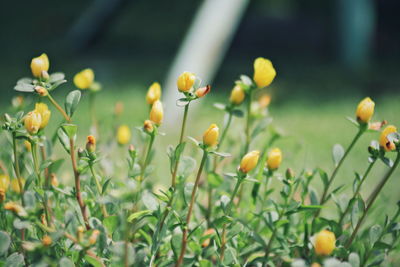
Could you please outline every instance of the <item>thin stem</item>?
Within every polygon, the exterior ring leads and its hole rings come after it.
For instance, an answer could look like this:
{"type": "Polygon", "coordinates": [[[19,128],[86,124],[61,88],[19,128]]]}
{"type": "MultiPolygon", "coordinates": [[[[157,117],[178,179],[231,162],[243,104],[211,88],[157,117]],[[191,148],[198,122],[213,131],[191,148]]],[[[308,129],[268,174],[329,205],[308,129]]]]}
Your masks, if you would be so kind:
{"type": "Polygon", "coordinates": [[[87,213],[86,206],[83,201],[81,194],[80,175],[77,166],[75,151],[74,139],[70,137],[70,155],[75,181],[75,191],[76,197],[78,204],[80,207],[81,213],[87,230],[90,230],[89,222],[88,221],[88,217],[87,213]]]}
{"type": "Polygon", "coordinates": [[[374,190],[371,194],[369,198],[370,201],[367,204],[367,206],[362,216],[358,222],[351,236],[347,242],[345,246],[347,250],[351,245],[359,230],[365,218],[376,199],[379,194],[390,177],[396,168],[400,161],[400,152],[397,152],[397,156],[395,161],[392,167],[386,174],[382,179],[381,181],[374,190]]]}
{"type": "MultiPolygon", "coordinates": [[[[50,184],[50,176],[48,167],[46,167],[44,171],[45,179],[45,183],[44,185],[46,189],[49,188],[50,184]]],[[[40,149],[42,160],[43,161],[47,160],[46,159],[46,153],[44,145],[40,145],[39,147],[40,149]]]]}
{"type": "MultiPolygon", "coordinates": [[[[345,159],[346,159],[350,151],[351,151],[355,144],[364,132],[365,130],[361,125],[359,129],[359,130],[349,146],[346,150],[345,153],[335,168],[329,180],[327,185],[325,187],[320,201],[320,205],[321,205],[325,204],[327,195],[330,187],[336,176],[345,159]]],[[[314,219],[318,217],[321,209],[317,209],[319,210],[315,213],[314,219]]]]}
{"type": "Polygon", "coordinates": [[[15,174],[17,179],[20,190],[21,200],[23,206],[25,206],[23,195],[24,195],[24,190],[21,176],[20,171],[18,156],[17,151],[16,138],[16,134],[14,131],[12,134],[13,147],[14,165],[15,174]]]}
{"type": "MultiPolygon", "coordinates": [[[[232,207],[233,205],[234,198],[235,198],[240,186],[242,181],[243,181],[243,178],[238,177],[232,194],[229,202],[226,208],[226,215],[230,216],[232,207]]],[[[226,244],[226,240],[227,224],[224,224],[223,227],[221,244],[220,259],[220,263],[222,263],[224,259],[224,255],[226,244]]]]}
{"type": "MultiPolygon", "coordinates": [[[[184,108],[184,112],[183,119],[182,123],[180,136],[178,146],[183,142],[184,132],[185,132],[186,124],[189,108],[190,101],[184,108]]],[[[174,189],[176,186],[176,178],[180,160],[180,155],[176,160],[176,162],[172,176],[172,179],[171,184],[174,189]]]]}
{"type": "Polygon", "coordinates": [[[250,89],[249,94],[248,92],[247,107],[246,127],[245,130],[246,136],[246,140],[244,152],[243,154],[246,154],[249,150],[251,138],[250,132],[251,120],[251,104],[253,92],[254,91],[250,89]]]}
{"type": "Polygon", "coordinates": [[[46,189],[43,183],[42,182],[41,173],[39,168],[39,164],[37,152],[37,143],[35,142],[31,142],[31,150],[34,166],[34,170],[38,180],[38,183],[39,187],[43,188],[44,194],[43,206],[44,208],[45,217],[48,225],[52,225],[51,224],[49,213],[48,202],[46,189]]]}
{"type": "MultiPolygon", "coordinates": [[[[369,165],[364,174],[353,195],[352,199],[354,199],[359,193],[361,189],[362,184],[363,184],[375,163],[376,163],[377,159],[375,157],[374,159],[369,165]]],[[[350,200],[345,210],[341,216],[339,220],[339,225],[341,225],[345,217],[350,210],[350,200]]]]}
{"type": "Polygon", "coordinates": [[[175,267],[178,267],[182,265],[186,249],[187,243],[188,229],[191,219],[194,203],[196,198],[196,194],[199,183],[203,168],[205,164],[207,157],[208,153],[204,148],[203,153],[203,155],[198,171],[194,186],[192,192],[191,199],[186,219],[186,225],[184,226],[183,233],[181,249],[181,252],[178,260],[175,265],[175,267]]]}
{"type": "Polygon", "coordinates": [[[60,112],[67,122],[71,122],[71,118],[68,116],[64,110],[56,101],[50,94],[49,92],[48,95],[47,95],[52,104],[54,105],[56,109],[60,112]]]}
{"type": "MultiPolygon", "coordinates": [[[[98,192],[100,196],[103,194],[101,185],[98,179],[92,163],[89,163],[89,167],[93,178],[94,178],[98,192]]],[[[104,217],[108,217],[108,213],[106,208],[104,204],[101,204],[101,210],[104,217]]]]}

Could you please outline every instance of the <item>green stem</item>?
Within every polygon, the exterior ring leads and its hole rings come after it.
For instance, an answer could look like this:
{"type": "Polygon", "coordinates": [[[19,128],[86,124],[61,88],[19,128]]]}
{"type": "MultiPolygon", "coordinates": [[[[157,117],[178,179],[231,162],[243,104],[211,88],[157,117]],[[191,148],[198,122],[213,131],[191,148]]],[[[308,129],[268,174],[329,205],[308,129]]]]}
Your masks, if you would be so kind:
{"type": "MultiPolygon", "coordinates": [[[[335,168],[329,180],[327,185],[325,187],[320,201],[320,205],[321,205],[325,204],[329,189],[337,174],[344,161],[347,157],[350,151],[351,151],[355,144],[365,131],[365,127],[361,126],[360,126],[359,130],[349,146],[346,150],[345,153],[335,168]]],[[[319,210],[315,213],[314,219],[318,217],[321,209],[317,209],[319,210]]]]}
{"type": "Polygon", "coordinates": [[[54,105],[56,109],[60,112],[67,122],[71,122],[71,118],[68,116],[64,110],[50,94],[49,92],[48,95],[47,95],[52,104],[54,105]]]}
{"type": "MultiPolygon", "coordinates": [[[[187,117],[188,115],[190,101],[184,108],[184,112],[183,119],[182,123],[180,136],[178,146],[183,142],[184,134],[186,126],[187,117]]],[[[173,171],[171,184],[174,189],[176,186],[176,179],[178,168],[179,168],[180,156],[176,159],[176,161],[175,166],[173,171]]]]}
{"type": "Polygon", "coordinates": [[[351,236],[347,242],[345,246],[347,250],[351,245],[359,230],[365,218],[376,199],[379,194],[390,177],[396,168],[400,161],[400,152],[397,152],[397,156],[395,161],[392,167],[386,174],[382,179],[381,181],[374,190],[371,194],[369,198],[369,203],[368,201],[367,206],[362,216],[358,222],[351,236]]]}
{"type": "Polygon", "coordinates": [[[251,138],[250,130],[251,120],[251,103],[252,99],[253,91],[251,88],[248,94],[247,105],[246,129],[245,127],[246,140],[245,147],[243,155],[247,153],[249,150],[251,138]]]}
{"type": "MultiPolygon", "coordinates": [[[[237,181],[235,185],[234,189],[229,202],[226,208],[226,215],[229,216],[230,216],[232,207],[233,205],[234,198],[235,198],[238,192],[240,186],[244,178],[238,177],[237,176],[237,181]]],[[[227,224],[224,224],[223,226],[223,230],[221,236],[222,236],[221,245],[220,258],[220,262],[222,265],[224,258],[224,254],[226,246],[227,241],[226,240],[227,224]]]]}
{"type": "Polygon", "coordinates": [[[31,142],[31,150],[34,166],[35,173],[37,177],[39,187],[43,189],[44,198],[43,203],[44,210],[45,214],[46,222],[47,220],[47,225],[51,225],[51,223],[49,213],[49,209],[47,205],[48,203],[47,194],[45,185],[44,185],[41,177],[41,173],[39,168],[39,164],[37,152],[37,143],[35,142],[31,142]]]}
{"type": "MultiPolygon", "coordinates": [[[[354,199],[359,193],[361,189],[362,184],[363,184],[375,163],[376,163],[377,159],[375,157],[371,163],[370,163],[361,180],[357,187],[357,188],[353,195],[352,199],[354,199]]],[[[345,210],[341,216],[339,221],[339,225],[341,225],[345,217],[350,210],[350,200],[345,210]]]]}
{"type": "MultiPolygon", "coordinates": [[[[89,163],[89,167],[93,178],[94,178],[98,192],[100,196],[103,194],[102,189],[102,187],[99,180],[98,179],[95,171],[93,165],[93,163],[89,163]]],[[[108,217],[108,213],[106,208],[104,204],[101,204],[101,210],[103,214],[104,217],[108,217]]]]}
{"type": "Polygon", "coordinates": [[[155,134],[154,132],[150,134],[150,138],[148,147],[146,153],[144,162],[142,166],[141,173],[139,178],[140,186],[144,178],[146,168],[147,168],[150,158],[152,148],[155,138],[155,134]]]}
{"type": "Polygon", "coordinates": [[[186,223],[184,227],[183,232],[182,242],[180,255],[177,262],[176,261],[175,267],[178,267],[182,265],[187,245],[188,229],[190,222],[195,200],[196,198],[196,194],[198,187],[200,179],[207,157],[208,153],[207,153],[206,149],[204,149],[202,159],[199,167],[194,186],[192,191],[191,198],[187,215],[186,219],[186,223]]]}
{"type": "Polygon", "coordinates": [[[17,151],[16,137],[16,133],[14,131],[12,134],[13,149],[14,163],[14,168],[16,176],[20,190],[21,198],[22,205],[25,206],[24,199],[23,194],[24,196],[24,190],[21,176],[20,171],[18,156],[17,151]]]}

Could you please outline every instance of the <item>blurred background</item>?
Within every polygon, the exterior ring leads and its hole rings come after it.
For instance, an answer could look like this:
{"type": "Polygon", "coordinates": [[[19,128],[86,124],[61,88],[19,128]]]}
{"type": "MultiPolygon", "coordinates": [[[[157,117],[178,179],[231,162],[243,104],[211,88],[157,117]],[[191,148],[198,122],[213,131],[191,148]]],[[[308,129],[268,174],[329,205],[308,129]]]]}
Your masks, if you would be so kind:
{"type": "MultiPolygon", "coordinates": [[[[0,67],[1,113],[6,110],[5,105],[15,93],[12,88],[20,77],[30,76],[30,59],[46,51],[51,61],[50,72],[63,71],[69,80],[81,69],[91,67],[96,71],[96,79],[103,84],[103,91],[99,93],[98,108],[103,129],[110,132],[111,115],[115,102],[121,100],[125,103],[125,114],[122,121],[132,127],[140,125],[146,117],[148,109],[145,105],[144,96],[149,85],[154,81],[161,82],[167,110],[173,110],[176,90],[174,85],[177,74],[185,70],[193,71],[213,86],[212,93],[202,101],[204,107],[192,112],[191,119],[203,118],[189,125],[188,134],[198,138],[210,123],[210,112],[214,120],[222,124],[222,113],[212,108],[214,101],[226,101],[235,80],[242,74],[252,75],[254,58],[261,56],[271,59],[277,71],[277,77],[267,92],[272,95],[270,111],[278,128],[282,129],[286,137],[276,144],[282,147],[285,155],[284,167],[294,167],[297,171],[318,166],[332,170],[331,147],[338,142],[347,147],[356,130],[344,117],[354,115],[356,106],[363,97],[370,96],[377,102],[375,120],[386,120],[400,127],[400,64],[400,20],[398,15],[400,0],[191,0],[91,0],[47,1],[4,1],[0,3],[1,54],[0,67]]],[[[342,170],[342,181],[353,180],[355,170],[361,172],[368,166],[366,149],[371,140],[379,138],[377,133],[364,136],[351,155],[351,161],[342,170]]],[[[168,142],[174,144],[176,138],[172,134],[179,126],[181,113],[168,112],[179,121],[169,125],[176,128],[166,132],[168,142]]],[[[394,176],[383,200],[398,201],[394,176]]],[[[70,82],[56,90],[60,99],[74,86],[70,82]]],[[[377,181],[385,169],[382,163],[371,177],[371,184],[377,181]]],[[[84,114],[77,119],[81,127],[88,129],[84,114]]],[[[235,133],[242,131],[243,122],[238,120],[235,133]]],[[[83,137],[89,132],[80,128],[83,137]]],[[[162,160],[166,161],[166,155],[161,153],[162,160]]],[[[83,104],[82,111],[88,106],[83,104]]]]}

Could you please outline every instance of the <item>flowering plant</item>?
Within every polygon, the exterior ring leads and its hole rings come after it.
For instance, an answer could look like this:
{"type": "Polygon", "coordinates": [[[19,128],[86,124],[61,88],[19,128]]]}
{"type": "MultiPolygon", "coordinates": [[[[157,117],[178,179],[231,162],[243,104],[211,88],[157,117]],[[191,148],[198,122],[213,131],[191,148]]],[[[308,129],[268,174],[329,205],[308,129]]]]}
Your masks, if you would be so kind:
{"type": "MultiPolygon", "coordinates": [[[[271,116],[267,110],[271,97],[264,95],[254,100],[259,91],[273,82],[276,72],[270,60],[262,58],[255,59],[253,79],[243,74],[236,82],[226,104],[216,103],[215,107],[225,112],[225,123],[219,124],[214,122],[204,131],[202,141],[186,136],[186,127],[190,120],[189,110],[191,102],[200,100],[212,91],[210,85],[202,86],[199,77],[190,72],[184,72],[177,78],[177,88],[182,95],[176,104],[184,109],[176,146],[169,146],[167,153],[169,164],[161,178],[171,180],[168,190],[156,190],[154,153],[161,153],[154,144],[156,140],[163,137],[164,108],[161,99],[161,85],[156,82],[151,85],[145,99],[150,108],[149,116],[133,134],[129,124],[116,125],[112,139],[99,131],[94,97],[101,87],[92,69],[84,69],[72,78],[77,89],[67,93],[63,108],[52,95],[53,91],[66,82],[64,73],[49,74],[49,59],[45,53],[31,61],[32,78],[19,79],[15,91],[34,94],[36,101],[34,110],[28,111],[20,96],[14,101],[16,112],[4,114],[2,123],[0,161],[0,266],[75,266],[214,266],[372,266],[381,264],[393,251],[397,251],[400,233],[399,210],[367,228],[364,224],[378,196],[400,162],[400,135],[394,125],[386,126],[380,133],[379,141],[373,141],[364,155],[369,164],[365,172],[347,183],[352,186],[351,196],[347,200],[341,197],[346,185],[335,186],[336,177],[357,142],[365,133],[380,131],[386,122],[372,124],[375,104],[369,97],[362,100],[356,109],[355,119],[350,118],[358,132],[345,150],[340,144],[333,147],[334,168],[331,173],[318,168],[311,171],[280,170],[286,151],[273,145],[282,135],[273,129],[271,116]],[[91,135],[83,136],[74,121],[81,98],[87,95],[90,100],[91,135]],[[372,169],[379,160],[387,165],[387,171],[368,197],[364,198],[360,193],[372,169]],[[102,153],[104,147],[113,148],[126,157],[126,164],[121,163],[121,158],[105,157],[102,153]],[[231,131],[232,123],[243,121],[244,142],[240,146],[240,135],[231,131]],[[123,171],[110,176],[104,161],[111,165],[122,166],[123,171]],[[56,122],[48,105],[53,106],[62,116],[63,122],[56,122]],[[311,186],[318,175],[323,183],[322,189],[318,191],[311,186]],[[58,179],[65,174],[73,179],[73,183],[64,183],[58,179]],[[337,215],[325,213],[336,203],[337,215]],[[189,139],[194,152],[189,156],[187,149],[189,139]],[[55,132],[50,131],[48,124],[57,125],[55,132]],[[198,165],[195,159],[197,152],[202,155],[198,165]],[[79,141],[84,137],[85,145],[80,148],[79,141]],[[140,141],[133,146],[132,138],[140,141]],[[59,143],[64,151],[56,149],[59,143]]],[[[115,122],[124,109],[120,104],[115,107],[115,122]]]]}

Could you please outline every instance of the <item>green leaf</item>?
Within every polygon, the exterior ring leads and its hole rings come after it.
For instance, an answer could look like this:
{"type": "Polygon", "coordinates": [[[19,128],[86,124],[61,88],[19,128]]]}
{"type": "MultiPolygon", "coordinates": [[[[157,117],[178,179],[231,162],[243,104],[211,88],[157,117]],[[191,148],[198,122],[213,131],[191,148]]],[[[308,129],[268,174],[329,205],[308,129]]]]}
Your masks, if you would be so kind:
{"type": "Polygon", "coordinates": [[[23,78],[19,80],[18,79],[16,86],[15,85],[14,90],[21,92],[34,92],[34,85],[32,85],[32,80],[27,78],[23,78]]]}
{"type": "Polygon", "coordinates": [[[233,111],[232,109],[232,115],[236,117],[242,118],[244,116],[244,112],[242,110],[238,109],[234,109],[233,111]]]}
{"type": "Polygon", "coordinates": [[[5,254],[8,250],[9,247],[11,243],[11,240],[9,234],[5,232],[1,231],[0,232],[0,255],[1,255],[5,254]]]}
{"type": "Polygon", "coordinates": [[[214,172],[207,174],[207,178],[208,184],[214,188],[216,188],[220,186],[223,182],[223,178],[221,176],[214,172]]]}
{"type": "Polygon", "coordinates": [[[83,258],[94,267],[103,267],[104,265],[99,259],[92,257],[88,255],[87,255],[83,258]]]}
{"type": "Polygon", "coordinates": [[[16,252],[12,254],[6,259],[5,267],[20,267],[24,266],[24,258],[22,254],[16,252]]]}
{"type": "Polygon", "coordinates": [[[61,259],[58,264],[59,266],[60,267],[75,267],[75,265],[69,258],[65,257],[61,258],[61,259]]]}
{"type": "Polygon", "coordinates": [[[311,205],[318,205],[319,203],[318,198],[319,200],[319,198],[316,191],[313,189],[311,189],[310,192],[310,199],[311,205]]]}
{"type": "Polygon", "coordinates": [[[329,179],[327,173],[323,170],[319,168],[318,167],[318,171],[321,179],[323,183],[325,188],[327,187],[329,183],[329,179]]]}
{"type": "Polygon", "coordinates": [[[154,212],[151,210],[144,210],[142,211],[136,212],[130,215],[129,216],[127,220],[129,222],[131,222],[135,220],[139,220],[147,216],[148,216],[154,212]]]}
{"type": "Polygon", "coordinates": [[[53,72],[50,76],[49,81],[50,83],[54,83],[58,81],[66,79],[65,78],[65,77],[64,73],[58,72],[54,73],[53,72]]]}
{"type": "Polygon", "coordinates": [[[361,213],[364,211],[364,202],[359,196],[355,202],[352,208],[351,218],[352,226],[355,227],[357,223],[361,213]]]}
{"type": "Polygon", "coordinates": [[[340,144],[335,144],[333,147],[332,152],[333,158],[335,165],[336,167],[340,161],[343,157],[345,152],[343,148],[340,144]]]}
{"type": "Polygon", "coordinates": [[[107,217],[103,220],[103,224],[104,226],[110,234],[113,234],[115,230],[116,230],[119,225],[119,219],[117,215],[112,215],[107,217]]]}
{"type": "Polygon", "coordinates": [[[66,134],[64,130],[60,127],[57,131],[57,135],[60,142],[63,147],[66,151],[68,153],[70,153],[70,141],[67,134],[66,134]]]}
{"type": "Polygon", "coordinates": [[[379,225],[373,225],[369,230],[369,240],[371,247],[377,242],[380,237],[380,236],[382,232],[382,227],[379,225]]]}
{"type": "Polygon", "coordinates": [[[214,224],[217,226],[215,227],[220,227],[224,225],[225,224],[231,223],[233,220],[233,218],[225,215],[223,216],[222,216],[218,218],[214,221],[214,224]]]}
{"type": "Polygon", "coordinates": [[[226,105],[221,103],[214,103],[213,106],[218,109],[220,110],[224,110],[222,111],[226,110],[226,105]]]}
{"type": "Polygon", "coordinates": [[[351,254],[350,252],[349,258],[348,260],[352,267],[359,267],[360,265],[360,259],[358,254],[354,252],[352,252],[351,254]]]}
{"type": "Polygon", "coordinates": [[[199,266],[202,267],[213,267],[213,263],[212,262],[205,259],[203,259],[199,261],[199,266]]]}
{"type": "Polygon", "coordinates": [[[73,124],[62,124],[61,127],[65,133],[69,138],[74,138],[75,134],[76,136],[77,129],[77,125],[73,124]]]}
{"type": "Polygon", "coordinates": [[[222,157],[229,157],[232,155],[229,153],[215,151],[211,151],[208,153],[212,154],[222,157]]]}
{"type": "Polygon", "coordinates": [[[81,97],[81,93],[80,90],[75,90],[73,91],[72,91],[67,95],[65,103],[65,109],[67,114],[68,114],[71,118],[76,109],[81,97]]]}

